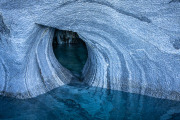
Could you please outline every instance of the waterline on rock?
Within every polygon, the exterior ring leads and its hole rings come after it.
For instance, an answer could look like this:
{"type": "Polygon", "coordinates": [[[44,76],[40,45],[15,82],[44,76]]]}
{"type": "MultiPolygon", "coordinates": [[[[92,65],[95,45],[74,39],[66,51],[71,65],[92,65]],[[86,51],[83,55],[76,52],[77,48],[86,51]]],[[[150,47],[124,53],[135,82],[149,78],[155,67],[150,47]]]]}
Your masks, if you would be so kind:
{"type": "Polygon", "coordinates": [[[180,112],[179,108],[180,106],[180,102],[155,98],[141,95],[128,93],[119,91],[116,91],[99,88],[93,87],[89,87],[82,84],[71,84],[69,85],[65,85],[51,91],[45,94],[39,96],[35,98],[25,100],[13,99],[15,98],[0,97],[0,119],[5,119],[9,118],[18,119],[25,119],[25,118],[42,120],[43,118],[50,119],[57,119],[68,120],[66,119],[82,120],[86,119],[88,120],[111,119],[116,119],[120,120],[125,119],[133,120],[138,119],[148,120],[163,119],[163,120],[170,119],[180,119],[180,112]]]}

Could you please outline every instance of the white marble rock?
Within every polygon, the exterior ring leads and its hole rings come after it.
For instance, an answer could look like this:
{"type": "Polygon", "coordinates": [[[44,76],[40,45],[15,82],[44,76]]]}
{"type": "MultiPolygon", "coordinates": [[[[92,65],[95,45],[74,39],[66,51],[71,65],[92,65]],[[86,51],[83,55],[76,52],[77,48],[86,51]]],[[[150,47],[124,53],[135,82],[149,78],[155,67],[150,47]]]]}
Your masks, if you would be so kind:
{"type": "Polygon", "coordinates": [[[54,33],[54,29],[67,30],[77,32],[87,45],[88,49],[88,59],[83,71],[83,78],[84,82],[92,86],[125,91],[132,93],[136,93],[149,96],[180,101],[180,2],[177,0],[40,0],[0,0],[0,94],[23,99],[37,96],[58,87],[68,83],[75,78],[68,70],[60,65],[53,54],[52,45],[52,41],[54,33]]]}

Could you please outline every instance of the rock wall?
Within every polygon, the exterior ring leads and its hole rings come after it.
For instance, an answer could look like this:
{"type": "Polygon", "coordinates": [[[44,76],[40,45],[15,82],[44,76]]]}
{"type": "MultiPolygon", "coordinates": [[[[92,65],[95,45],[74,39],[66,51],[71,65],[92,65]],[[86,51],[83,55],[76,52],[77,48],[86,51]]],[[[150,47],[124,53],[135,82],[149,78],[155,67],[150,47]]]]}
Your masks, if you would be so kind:
{"type": "Polygon", "coordinates": [[[30,98],[46,92],[54,88],[70,82],[74,78],[69,71],[61,66],[57,61],[52,52],[52,40],[54,32],[54,28],[62,30],[67,30],[77,32],[87,45],[88,49],[88,59],[83,71],[83,76],[84,82],[90,85],[105,88],[119,90],[162,98],[176,100],[180,100],[180,51],[179,47],[180,31],[180,4],[178,1],[162,0],[148,0],[144,1],[140,0],[80,0],[46,0],[38,1],[28,0],[24,1],[6,0],[1,0],[0,3],[0,76],[0,90],[2,95],[14,96],[18,98],[30,98]]]}

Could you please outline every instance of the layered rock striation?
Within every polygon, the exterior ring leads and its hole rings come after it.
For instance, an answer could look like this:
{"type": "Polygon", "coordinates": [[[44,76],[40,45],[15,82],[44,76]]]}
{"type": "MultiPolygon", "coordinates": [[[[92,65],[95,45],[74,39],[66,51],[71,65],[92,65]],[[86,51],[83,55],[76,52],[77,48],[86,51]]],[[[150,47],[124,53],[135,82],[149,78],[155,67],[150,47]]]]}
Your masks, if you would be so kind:
{"type": "Polygon", "coordinates": [[[180,15],[180,4],[178,1],[162,0],[145,0],[147,1],[137,0],[120,1],[114,0],[61,0],[55,1],[51,0],[37,1],[28,0],[24,1],[0,0],[0,93],[3,95],[14,96],[18,98],[30,98],[39,95],[59,86],[69,83],[72,79],[76,79],[69,71],[61,66],[57,61],[52,51],[52,42],[55,29],[77,32],[80,37],[86,43],[88,50],[88,59],[83,70],[83,79],[88,85],[116,90],[121,90],[129,92],[161,98],[176,100],[180,100],[180,15]]]}

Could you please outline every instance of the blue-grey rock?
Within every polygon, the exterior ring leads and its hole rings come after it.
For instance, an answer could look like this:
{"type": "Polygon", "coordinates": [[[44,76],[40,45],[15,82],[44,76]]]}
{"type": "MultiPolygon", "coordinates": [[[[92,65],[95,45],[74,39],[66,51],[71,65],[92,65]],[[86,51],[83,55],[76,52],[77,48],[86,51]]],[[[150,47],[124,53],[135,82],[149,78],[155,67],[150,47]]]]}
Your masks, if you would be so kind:
{"type": "Polygon", "coordinates": [[[59,64],[54,55],[52,49],[52,40],[54,33],[54,29],[67,30],[77,32],[81,38],[85,41],[88,49],[88,59],[83,71],[83,76],[84,82],[92,86],[124,91],[146,95],[161,98],[176,100],[180,100],[180,51],[179,47],[180,29],[180,3],[169,0],[125,0],[50,0],[36,1],[28,0],[24,1],[18,0],[1,0],[0,3],[0,90],[2,95],[13,96],[19,98],[30,98],[39,95],[59,86],[69,83],[72,79],[76,79],[70,72],[59,64]]]}

